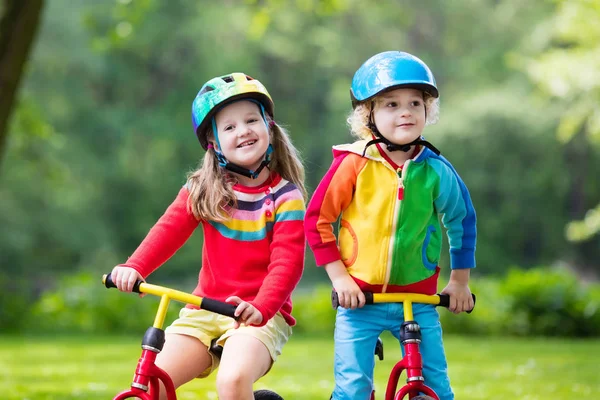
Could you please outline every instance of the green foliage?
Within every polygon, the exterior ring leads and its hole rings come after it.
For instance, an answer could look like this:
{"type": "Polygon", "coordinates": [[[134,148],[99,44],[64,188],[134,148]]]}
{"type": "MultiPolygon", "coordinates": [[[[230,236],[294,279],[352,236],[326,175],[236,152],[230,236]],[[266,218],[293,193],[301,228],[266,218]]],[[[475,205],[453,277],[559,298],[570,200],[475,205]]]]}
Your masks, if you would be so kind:
{"type": "Polygon", "coordinates": [[[505,331],[505,327],[511,323],[508,311],[509,303],[510,299],[500,295],[499,284],[498,280],[484,279],[472,279],[470,283],[470,289],[476,296],[476,303],[474,311],[471,314],[463,313],[456,315],[443,308],[438,308],[444,333],[449,334],[470,334],[490,336],[493,335],[505,335],[510,332],[505,331]]]}
{"type": "MultiPolygon", "coordinates": [[[[351,141],[345,121],[350,108],[348,89],[352,75],[361,63],[376,52],[395,48],[415,53],[432,67],[439,84],[442,102],[441,121],[424,133],[458,169],[473,197],[479,220],[478,263],[480,273],[502,275],[510,264],[528,267],[564,261],[597,277],[600,238],[587,235],[597,224],[597,213],[590,213],[584,225],[572,225],[570,237],[590,237],[586,243],[572,244],[564,239],[564,225],[596,206],[600,197],[600,157],[596,148],[576,139],[565,147],[554,134],[561,123],[566,133],[578,126],[594,127],[597,118],[588,116],[597,101],[596,85],[589,92],[576,85],[568,91],[569,97],[547,101],[553,94],[546,85],[565,81],[578,84],[587,74],[595,78],[597,37],[592,19],[597,7],[590,2],[535,2],[482,0],[459,2],[436,0],[415,6],[413,1],[367,2],[361,0],[192,2],[184,0],[164,2],[153,0],[98,2],[48,2],[38,40],[28,64],[14,117],[0,177],[0,225],[5,233],[0,241],[1,272],[8,277],[0,283],[0,291],[7,291],[11,282],[22,282],[20,300],[1,294],[0,307],[15,327],[23,305],[35,301],[45,290],[54,290],[61,276],[81,270],[99,272],[127,259],[171,201],[202,154],[190,125],[190,104],[196,92],[208,78],[239,70],[264,81],[276,103],[276,119],[288,128],[305,159],[308,189],[314,189],[331,161],[331,145],[351,141]],[[567,51],[589,72],[555,78],[555,74],[573,71],[567,51]],[[559,68],[553,68],[556,54],[561,57],[559,68]],[[552,58],[542,55],[550,46],[552,58]],[[587,17],[568,20],[569,14],[587,17]]],[[[152,279],[158,281],[195,281],[201,262],[202,235],[198,232],[152,279]]],[[[309,254],[302,290],[320,278],[309,254]]]]}
{"type": "Polygon", "coordinates": [[[0,275],[0,290],[0,333],[17,332],[23,328],[23,316],[27,314],[32,305],[29,302],[31,297],[30,288],[26,281],[23,278],[10,280],[5,276],[0,275]]]}
{"type": "MultiPolygon", "coordinates": [[[[597,147],[600,143],[600,117],[598,111],[600,99],[600,29],[597,22],[600,18],[600,6],[598,2],[586,0],[558,0],[556,12],[544,24],[540,24],[539,35],[544,38],[544,46],[534,50],[533,56],[526,57],[524,68],[532,80],[544,95],[548,103],[560,104],[563,110],[560,115],[560,122],[556,131],[560,142],[567,142],[575,140],[589,142],[597,147]]],[[[566,232],[567,239],[574,241],[587,241],[600,231],[600,225],[597,214],[600,207],[596,196],[596,208],[589,211],[585,217],[581,211],[576,216],[582,220],[570,223],[566,232]]]]}
{"type": "MultiPolygon", "coordinates": [[[[108,291],[102,284],[98,274],[80,273],[72,276],[67,276],[61,280],[55,289],[46,291],[37,302],[28,315],[26,326],[27,331],[39,334],[60,332],[65,333],[127,333],[144,332],[146,328],[152,325],[158,305],[158,299],[153,296],[146,296],[142,298],[135,294],[118,292],[115,288],[108,291]]],[[[174,319],[180,307],[174,304],[169,309],[168,320],[174,319]]]]}
{"type": "Polygon", "coordinates": [[[336,311],[332,308],[331,299],[331,287],[326,285],[317,285],[314,289],[294,292],[293,301],[293,316],[297,319],[297,324],[294,328],[294,333],[326,336],[331,336],[333,333],[336,311]]]}
{"type": "Polygon", "coordinates": [[[510,333],[526,335],[564,336],[572,336],[583,337],[600,335],[600,284],[587,287],[581,284],[573,274],[563,270],[550,270],[546,268],[537,268],[526,272],[516,269],[512,269],[502,283],[500,289],[500,296],[509,300],[508,312],[512,319],[511,323],[506,326],[510,333]]]}
{"type": "Polygon", "coordinates": [[[594,236],[598,232],[600,232],[600,203],[596,207],[587,211],[583,219],[570,222],[567,227],[566,231],[566,235],[568,239],[576,242],[588,240],[594,236]]]}

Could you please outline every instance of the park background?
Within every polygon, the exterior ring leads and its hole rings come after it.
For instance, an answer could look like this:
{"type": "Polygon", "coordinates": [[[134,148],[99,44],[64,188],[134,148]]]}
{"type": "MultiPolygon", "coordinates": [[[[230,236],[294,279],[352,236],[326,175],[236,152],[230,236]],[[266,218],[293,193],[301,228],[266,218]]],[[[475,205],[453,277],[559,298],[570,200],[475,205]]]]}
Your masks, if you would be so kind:
{"type": "MultiPolygon", "coordinates": [[[[0,4],[0,387],[3,399],[107,399],[130,384],[143,332],[152,322],[157,299],[104,290],[99,278],[130,255],[168,205],[203,154],[191,127],[190,104],[202,84],[211,77],[241,71],[262,81],[275,99],[275,119],[288,128],[305,161],[310,194],[331,162],[331,145],[352,141],[345,121],[350,110],[349,86],[354,72],[370,55],[387,50],[405,50],[423,59],[434,72],[441,95],[440,123],[426,128],[425,135],[452,162],[470,190],[478,218],[477,267],[472,273],[472,289],[479,297],[474,314],[455,316],[441,309],[452,382],[458,399],[543,399],[600,398],[597,363],[600,358],[600,52],[600,2],[593,0],[468,0],[460,1],[272,0],[172,1],[148,0],[6,0],[0,4]]],[[[328,398],[332,385],[333,311],[330,306],[328,280],[308,251],[306,269],[294,296],[298,329],[271,373],[256,386],[275,389],[287,399],[328,398]]],[[[203,235],[199,230],[171,260],[149,278],[151,283],[192,291],[197,279],[203,235]]],[[[381,398],[387,375],[401,351],[391,337],[384,335],[386,358],[376,369],[376,383],[381,398]]],[[[213,378],[192,383],[178,391],[182,399],[216,398],[213,378]]],[[[443,280],[448,276],[447,242],[441,263],[443,280]]],[[[172,304],[169,318],[175,317],[178,306],[172,304]]]]}

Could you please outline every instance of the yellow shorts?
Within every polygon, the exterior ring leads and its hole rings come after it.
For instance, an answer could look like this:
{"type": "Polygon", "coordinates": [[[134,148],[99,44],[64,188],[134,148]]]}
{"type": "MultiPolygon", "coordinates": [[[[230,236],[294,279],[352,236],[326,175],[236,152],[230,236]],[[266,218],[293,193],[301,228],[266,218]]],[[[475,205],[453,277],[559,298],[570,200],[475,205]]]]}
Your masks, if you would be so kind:
{"type": "MultiPolygon", "coordinates": [[[[281,353],[283,345],[287,342],[292,332],[291,328],[279,312],[262,327],[242,326],[235,330],[233,319],[209,311],[186,308],[182,308],[177,319],[164,331],[169,334],[180,334],[198,338],[209,350],[213,339],[218,338],[217,343],[222,346],[230,336],[242,334],[254,337],[263,343],[269,351],[273,363],[281,353]]],[[[218,367],[220,359],[209,351],[213,364],[197,377],[202,378],[207,376],[218,367]]]]}

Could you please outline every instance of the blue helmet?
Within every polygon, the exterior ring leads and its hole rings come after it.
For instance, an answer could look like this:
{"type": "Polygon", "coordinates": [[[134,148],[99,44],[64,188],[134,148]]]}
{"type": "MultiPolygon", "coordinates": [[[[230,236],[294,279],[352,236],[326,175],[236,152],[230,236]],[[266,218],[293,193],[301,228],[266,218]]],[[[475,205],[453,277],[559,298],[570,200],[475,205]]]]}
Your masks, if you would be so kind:
{"type": "Polygon", "coordinates": [[[435,98],[439,98],[439,94],[436,84],[435,79],[431,71],[423,61],[409,53],[397,51],[387,51],[375,55],[366,61],[356,72],[352,80],[351,93],[352,104],[354,109],[359,103],[369,100],[380,93],[384,91],[401,87],[407,87],[419,89],[430,94],[435,98]]]}

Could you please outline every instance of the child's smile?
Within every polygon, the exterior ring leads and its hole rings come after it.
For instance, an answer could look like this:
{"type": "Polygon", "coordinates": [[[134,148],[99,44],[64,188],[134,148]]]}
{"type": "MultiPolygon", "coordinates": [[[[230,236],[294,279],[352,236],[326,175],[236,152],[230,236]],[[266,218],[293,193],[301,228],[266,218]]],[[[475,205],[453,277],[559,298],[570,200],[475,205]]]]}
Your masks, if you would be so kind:
{"type": "Polygon", "coordinates": [[[251,146],[255,144],[256,142],[256,140],[247,140],[249,141],[244,141],[244,142],[237,146],[237,148],[241,148],[251,146]]]}

